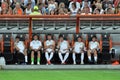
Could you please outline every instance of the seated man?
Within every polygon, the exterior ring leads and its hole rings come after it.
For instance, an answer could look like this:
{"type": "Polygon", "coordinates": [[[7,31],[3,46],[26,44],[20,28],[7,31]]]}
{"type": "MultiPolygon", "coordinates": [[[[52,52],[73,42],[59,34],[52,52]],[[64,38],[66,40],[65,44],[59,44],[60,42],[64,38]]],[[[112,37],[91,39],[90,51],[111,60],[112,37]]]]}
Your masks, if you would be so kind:
{"type": "Polygon", "coordinates": [[[57,47],[59,48],[59,52],[58,52],[60,60],[61,60],[61,64],[65,64],[65,62],[69,55],[69,50],[70,46],[68,42],[69,41],[64,40],[63,36],[61,35],[60,34],[59,39],[60,40],[57,47]],[[64,57],[63,58],[63,56],[64,56],[64,57]]]}
{"type": "Polygon", "coordinates": [[[55,42],[56,41],[52,40],[52,36],[53,35],[49,34],[47,35],[47,39],[44,44],[45,51],[45,55],[47,62],[47,64],[51,64],[51,60],[53,57],[55,46],[55,42]],[[49,56],[49,54],[50,54],[50,55],[49,56]]]}
{"type": "Polygon", "coordinates": [[[20,42],[20,37],[18,36],[16,36],[16,39],[14,44],[14,48],[17,53],[23,53],[25,56],[25,62],[27,63],[28,62],[27,55],[27,49],[25,49],[25,46],[23,42],[21,40],[20,42]]]}
{"type": "Polygon", "coordinates": [[[89,62],[92,62],[91,57],[92,52],[94,55],[94,60],[96,64],[97,62],[97,50],[101,48],[99,48],[99,43],[97,42],[97,38],[98,37],[94,36],[92,37],[92,41],[89,42],[89,46],[87,47],[89,47],[88,54],[88,58],[89,62]]]}
{"type": "Polygon", "coordinates": [[[85,45],[82,41],[82,37],[81,39],[80,35],[77,39],[77,43],[76,41],[73,47],[73,64],[76,64],[76,54],[81,54],[81,64],[85,64],[84,63],[83,59],[84,61],[84,55],[85,45]]]}
{"type": "Polygon", "coordinates": [[[32,51],[31,52],[31,63],[33,66],[34,62],[34,53],[37,53],[37,63],[39,66],[40,62],[40,51],[42,46],[42,42],[38,40],[38,36],[36,35],[33,36],[34,40],[30,42],[30,47],[32,51]]]}

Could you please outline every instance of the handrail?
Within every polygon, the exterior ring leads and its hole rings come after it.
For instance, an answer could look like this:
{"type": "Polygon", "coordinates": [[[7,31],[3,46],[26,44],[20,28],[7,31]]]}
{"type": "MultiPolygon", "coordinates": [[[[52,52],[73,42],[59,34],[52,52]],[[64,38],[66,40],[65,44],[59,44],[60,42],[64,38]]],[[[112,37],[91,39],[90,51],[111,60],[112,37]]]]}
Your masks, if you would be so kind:
{"type": "MultiPolygon", "coordinates": [[[[119,21],[120,19],[120,14],[104,14],[100,15],[102,14],[98,15],[96,14],[92,14],[90,15],[78,15],[74,16],[68,15],[0,15],[0,21],[3,20],[22,20],[20,19],[25,20],[29,20],[29,36],[32,36],[32,20],[47,20],[47,19],[52,21],[57,20],[55,21],[64,20],[62,21],[67,20],[65,21],[75,20],[76,24],[76,33],[80,33],[80,21],[83,21],[88,20],[86,21],[90,20],[93,21],[97,20],[95,21],[104,20],[102,21],[106,20],[111,21],[111,20],[115,20],[119,21]]],[[[30,41],[32,38],[33,37],[29,37],[30,41]]]]}

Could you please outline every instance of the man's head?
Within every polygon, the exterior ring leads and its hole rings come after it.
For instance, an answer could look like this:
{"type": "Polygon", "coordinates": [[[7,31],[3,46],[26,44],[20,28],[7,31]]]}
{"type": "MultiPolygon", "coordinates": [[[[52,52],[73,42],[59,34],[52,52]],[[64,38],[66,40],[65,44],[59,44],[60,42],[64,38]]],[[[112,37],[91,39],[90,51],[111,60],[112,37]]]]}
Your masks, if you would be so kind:
{"type": "Polygon", "coordinates": [[[77,38],[78,42],[82,42],[82,37],[78,36],[80,37],[77,38]]]}
{"type": "Polygon", "coordinates": [[[93,36],[92,39],[93,42],[95,42],[97,38],[96,36],[93,36]]]}
{"type": "Polygon", "coordinates": [[[38,40],[38,36],[36,34],[33,36],[34,40],[38,40]]]}
{"type": "Polygon", "coordinates": [[[39,7],[38,9],[38,6],[34,6],[34,11],[38,11],[39,7]]]}
{"type": "Polygon", "coordinates": [[[47,37],[48,40],[51,40],[52,39],[52,35],[50,34],[48,34],[47,37]]]}
{"type": "Polygon", "coordinates": [[[64,39],[63,35],[59,35],[60,42],[61,41],[65,40],[64,39]]]}
{"type": "Polygon", "coordinates": [[[16,42],[19,42],[20,41],[20,37],[18,36],[16,36],[16,42]]]}

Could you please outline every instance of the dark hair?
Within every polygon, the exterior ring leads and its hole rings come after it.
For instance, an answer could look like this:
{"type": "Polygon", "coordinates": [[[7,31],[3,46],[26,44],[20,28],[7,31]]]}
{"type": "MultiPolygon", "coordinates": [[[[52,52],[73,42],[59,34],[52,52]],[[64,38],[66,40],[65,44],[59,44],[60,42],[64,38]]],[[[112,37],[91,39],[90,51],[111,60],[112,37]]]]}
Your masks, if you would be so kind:
{"type": "Polygon", "coordinates": [[[97,39],[97,37],[96,36],[92,36],[92,40],[93,38],[97,39]]]}
{"type": "Polygon", "coordinates": [[[16,39],[20,39],[20,36],[16,36],[16,39]]]}
{"type": "Polygon", "coordinates": [[[59,38],[63,38],[63,34],[62,36],[60,33],[59,38]]]}

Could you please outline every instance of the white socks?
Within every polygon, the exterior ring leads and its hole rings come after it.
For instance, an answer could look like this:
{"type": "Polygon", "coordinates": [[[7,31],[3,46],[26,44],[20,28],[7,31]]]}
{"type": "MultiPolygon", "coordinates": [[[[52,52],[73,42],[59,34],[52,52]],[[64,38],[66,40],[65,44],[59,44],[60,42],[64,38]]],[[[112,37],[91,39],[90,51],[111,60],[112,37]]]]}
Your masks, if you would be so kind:
{"type": "Polygon", "coordinates": [[[83,62],[84,58],[84,53],[81,53],[81,64],[84,64],[84,60],[83,62]]]}
{"type": "Polygon", "coordinates": [[[88,58],[91,62],[91,56],[88,56],[88,58]]]}
{"type": "Polygon", "coordinates": [[[49,61],[52,59],[54,53],[52,52],[50,53],[50,57],[48,53],[49,52],[45,52],[45,56],[48,62],[49,61]]]}
{"type": "Polygon", "coordinates": [[[69,55],[69,53],[65,53],[64,60],[62,54],[63,53],[59,53],[59,57],[62,63],[66,63],[65,62],[69,55]]]}
{"type": "MultiPolygon", "coordinates": [[[[97,56],[94,56],[94,59],[96,63],[97,61],[97,56]]],[[[88,56],[88,58],[91,62],[91,56],[88,56]]]]}
{"type": "Polygon", "coordinates": [[[48,52],[45,52],[45,56],[47,61],[49,60],[49,57],[48,52]]]}
{"type": "Polygon", "coordinates": [[[69,55],[69,53],[66,53],[64,57],[64,60],[63,61],[65,62],[69,55]]]}
{"type": "Polygon", "coordinates": [[[76,57],[74,52],[72,57],[73,59],[73,63],[76,64],[76,57]]]}
{"type": "Polygon", "coordinates": [[[97,56],[94,56],[94,59],[96,63],[97,61],[97,56]]]}
{"type": "Polygon", "coordinates": [[[29,57],[25,56],[25,62],[28,62],[28,58],[29,57]]]}

